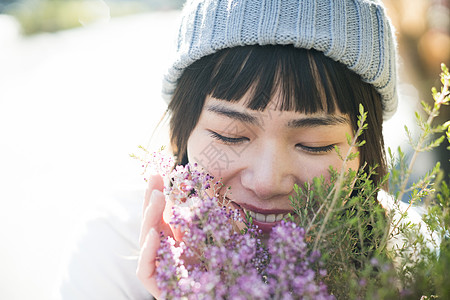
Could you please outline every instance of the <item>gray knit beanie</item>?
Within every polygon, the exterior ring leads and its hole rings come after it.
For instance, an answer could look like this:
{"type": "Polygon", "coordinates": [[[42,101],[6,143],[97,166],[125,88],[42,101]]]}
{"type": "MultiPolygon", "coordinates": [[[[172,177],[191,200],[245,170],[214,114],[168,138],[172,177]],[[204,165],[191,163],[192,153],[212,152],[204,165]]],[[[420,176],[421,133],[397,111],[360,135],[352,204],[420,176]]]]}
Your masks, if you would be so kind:
{"type": "Polygon", "coordinates": [[[167,103],[171,101],[178,80],[186,67],[203,57],[225,48],[249,45],[284,45],[291,44],[298,48],[313,49],[323,52],[328,57],[345,65],[351,70],[360,75],[363,80],[373,85],[382,97],[384,115],[384,119],[391,117],[397,108],[396,42],[391,24],[380,1],[376,0],[187,0],[182,13],[181,25],[179,29],[176,54],[163,82],[163,95],[167,103]]]}

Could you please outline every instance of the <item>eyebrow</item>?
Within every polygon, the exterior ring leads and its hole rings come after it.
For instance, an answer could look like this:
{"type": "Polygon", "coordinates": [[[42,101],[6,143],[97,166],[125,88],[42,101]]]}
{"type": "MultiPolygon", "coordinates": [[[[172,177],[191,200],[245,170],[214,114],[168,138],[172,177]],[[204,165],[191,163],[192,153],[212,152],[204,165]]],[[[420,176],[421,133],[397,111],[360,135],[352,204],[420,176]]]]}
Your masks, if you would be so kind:
{"type": "MultiPolygon", "coordinates": [[[[292,128],[309,128],[321,126],[330,126],[342,124],[347,124],[350,122],[349,119],[343,116],[333,115],[327,115],[325,116],[316,116],[290,120],[287,124],[287,127],[292,128]]],[[[238,111],[228,107],[218,104],[211,104],[206,107],[207,111],[211,112],[242,122],[260,126],[260,119],[248,113],[238,111]]]]}
{"type": "Polygon", "coordinates": [[[333,115],[328,115],[324,116],[317,116],[298,119],[292,120],[289,121],[287,126],[290,128],[304,128],[322,126],[330,126],[350,123],[349,119],[343,116],[333,115]]]}
{"type": "Polygon", "coordinates": [[[244,112],[240,112],[222,105],[217,104],[213,104],[206,107],[207,111],[215,113],[224,116],[243,122],[248,123],[255,125],[260,125],[258,118],[250,114],[244,112]]]}

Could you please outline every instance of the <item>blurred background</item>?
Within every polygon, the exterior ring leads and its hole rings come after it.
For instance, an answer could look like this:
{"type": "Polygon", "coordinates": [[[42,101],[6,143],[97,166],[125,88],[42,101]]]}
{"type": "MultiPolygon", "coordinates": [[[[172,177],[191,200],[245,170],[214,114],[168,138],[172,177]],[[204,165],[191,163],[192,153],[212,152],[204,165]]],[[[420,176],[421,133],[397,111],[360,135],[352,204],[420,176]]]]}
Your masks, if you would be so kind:
{"type": "MultiPolygon", "coordinates": [[[[111,198],[128,190],[145,190],[138,163],[129,158],[129,154],[137,151],[137,145],[146,145],[165,108],[160,96],[161,77],[174,41],[176,22],[183,0],[144,0],[138,1],[102,0],[0,0],[0,280],[0,299],[49,299],[57,275],[63,249],[73,227],[83,214],[95,207],[107,207],[111,198]]],[[[403,124],[414,127],[413,111],[419,108],[419,99],[431,102],[430,87],[439,85],[440,62],[450,65],[450,0],[384,0],[397,32],[400,55],[400,89],[401,97],[398,113],[385,123],[386,143],[390,147],[406,146],[403,124]]],[[[416,167],[416,174],[423,174],[439,160],[448,174],[447,143],[435,151],[421,156],[416,167]]],[[[449,120],[449,110],[446,106],[438,120],[449,120]]]]}

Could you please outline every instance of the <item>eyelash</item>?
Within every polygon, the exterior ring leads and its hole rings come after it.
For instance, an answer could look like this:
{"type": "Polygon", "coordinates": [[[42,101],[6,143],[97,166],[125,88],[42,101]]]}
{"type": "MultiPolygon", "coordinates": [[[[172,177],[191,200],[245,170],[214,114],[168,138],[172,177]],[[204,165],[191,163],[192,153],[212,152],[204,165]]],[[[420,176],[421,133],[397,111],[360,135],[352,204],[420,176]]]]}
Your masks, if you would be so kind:
{"type": "MultiPolygon", "coordinates": [[[[213,131],[210,131],[210,136],[217,140],[221,141],[225,144],[232,145],[239,144],[245,141],[248,141],[249,139],[245,137],[235,138],[227,137],[219,134],[213,131]]],[[[333,150],[335,146],[335,144],[319,147],[310,147],[299,144],[295,145],[305,151],[313,153],[325,153],[329,152],[333,150]]]]}
{"type": "Polygon", "coordinates": [[[305,151],[313,153],[326,153],[331,151],[335,148],[335,144],[319,147],[310,147],[299,144],[295,145],[305,151]]]}
{"type": "Polygon", "coordinates": [[[248,141],[249,139],[245,137],[235,138],[227,137],[219,134],[213,131],[210,131],[210,136],[224,143],[225,144],[233,145],[242,143],[243,142],[248,141]]]}

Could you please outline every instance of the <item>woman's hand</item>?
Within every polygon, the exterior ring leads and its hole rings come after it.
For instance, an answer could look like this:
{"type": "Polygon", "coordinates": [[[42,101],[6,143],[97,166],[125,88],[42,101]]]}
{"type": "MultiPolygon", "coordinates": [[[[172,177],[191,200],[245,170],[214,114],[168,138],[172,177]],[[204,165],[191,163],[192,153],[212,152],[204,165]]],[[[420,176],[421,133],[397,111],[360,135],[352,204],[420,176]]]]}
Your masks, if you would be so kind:
{"type": "Polygon", "coordinates": [[[145,199],[143,207],[143,219],[141,227],[140,240],[140,255],[136,272],[137,276],[147,290],[157,299],[161,293],[157,285],[156,278],[156,263],[157,253],[160,243],[160,232],[162,232],[167,236],[174,236],[173,232],[169,225],[164,219],[168,220],[171,210],[171,205],[165,201],[165,197],[163,193],[164,185],[163,178],[159,175],[152,175],[149,179],[149,184],[145,195],[145,199]]]}
{"type": "MultiPolygon", "coordinates": [[[[140,253],[136,272],[137,276],[147,290],[156,298],[160,297],[161,292],[158,287],[156,279],[157,257],[157,253],[160,243],[160,233],[162,232],[166,237],[170,236],[176,241],[180,242],[183,238],[183,234],[180,229],[169,224],[172,217],[172,208],[174,204],[169,196],[167,200],[163,193],[164,185],[163,178],[159,175],[153,175],[149,177],[149,184],[146,191],[143,209],[143,218],[139,242],[140,244],[140,253]]],[[[188,264],[193,264],[199,262],[194,258],[185,256],[184,261],[188,264]]]]}

